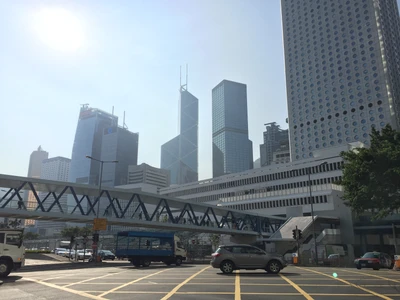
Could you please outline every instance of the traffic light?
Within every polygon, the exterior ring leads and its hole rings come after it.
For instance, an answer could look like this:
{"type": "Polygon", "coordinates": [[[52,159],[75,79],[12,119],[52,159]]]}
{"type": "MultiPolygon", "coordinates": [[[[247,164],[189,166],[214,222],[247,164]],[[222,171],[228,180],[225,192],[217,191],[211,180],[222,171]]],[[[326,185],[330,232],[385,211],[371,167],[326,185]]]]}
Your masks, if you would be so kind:
{"type": "Polygon", "coordinates": [[[94,240],[92,241],[96,243],[99,242],[99,234],[98,233],[94,233],[93,236],[92,240],[94,240]]]}
{"type": "Polygon", "coordinates": [[[302,232],[299,228],[298,230],[298,238],[299,240],[302,239],[302,232]]]}
{"type": "Polygon", "coordinates": [[[292,231],[293,235],[293,239],[297,240],[297,229],[293,229],[292,231]]]}

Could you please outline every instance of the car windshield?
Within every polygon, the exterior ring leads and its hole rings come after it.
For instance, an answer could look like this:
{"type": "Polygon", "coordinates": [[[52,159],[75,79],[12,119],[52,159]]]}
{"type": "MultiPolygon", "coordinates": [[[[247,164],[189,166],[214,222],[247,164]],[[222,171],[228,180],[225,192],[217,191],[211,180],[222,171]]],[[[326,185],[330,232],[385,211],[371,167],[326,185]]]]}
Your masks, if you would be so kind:
{"type": "Polygon", "coordinates": [[[379,253],[375,252],[368,252],[367,254],[366,252],[362,258],[379,258],[379,253]]]}

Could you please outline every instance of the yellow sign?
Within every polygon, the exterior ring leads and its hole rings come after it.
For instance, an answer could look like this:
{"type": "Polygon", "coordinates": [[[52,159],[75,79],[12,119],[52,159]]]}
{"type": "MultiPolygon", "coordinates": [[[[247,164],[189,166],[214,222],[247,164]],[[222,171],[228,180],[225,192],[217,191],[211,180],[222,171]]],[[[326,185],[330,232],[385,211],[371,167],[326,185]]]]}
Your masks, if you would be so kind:
{"type": "Polygon", "coordinates": [[[105,218],[95,218],[94,221],[93,230],[107,230],[107,219],[105,218]]]}

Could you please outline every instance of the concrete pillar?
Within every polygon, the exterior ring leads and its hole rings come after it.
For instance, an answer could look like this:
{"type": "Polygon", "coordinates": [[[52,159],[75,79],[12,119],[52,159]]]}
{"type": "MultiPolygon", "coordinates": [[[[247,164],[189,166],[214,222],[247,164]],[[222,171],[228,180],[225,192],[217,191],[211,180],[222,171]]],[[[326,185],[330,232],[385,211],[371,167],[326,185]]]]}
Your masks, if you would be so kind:
{"type": "Polygon", "coordinates": [[[354,261],[355,257],[354,252],[354,248],[352,244],[347,244],[347,246],[348,258],[350,263],[354,261]]]}

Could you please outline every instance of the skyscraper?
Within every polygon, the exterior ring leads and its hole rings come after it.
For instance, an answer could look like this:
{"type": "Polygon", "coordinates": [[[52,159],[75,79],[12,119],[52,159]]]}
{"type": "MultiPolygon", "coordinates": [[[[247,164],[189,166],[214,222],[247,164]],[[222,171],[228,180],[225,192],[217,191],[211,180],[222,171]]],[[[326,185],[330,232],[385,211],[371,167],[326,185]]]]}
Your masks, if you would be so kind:
{"type": "Polygon", "coordinates": [[[69,181],[75,183],[97,185],[99,180],[99,163],[95,161],[86,158],[86,154],[97,159],[101,158],[102,141],[103,139],[105,129],[114,126],[118,125],[118,117],[95,108],[91,108],[84,104],[81,108],[72,151],[71,163],[69,177],[69,181]]]}
{"type": "Polygon", "coordinates": [[[368,145],[371,126],[379,130],[389,123],[395,128],[400,128],[400,21],[396,0],[337,0],[333,1],[311,0],[296,1],[292,0],[281,0],[282,11],[289,120],[290,144],[292,161],[312,157],[313,150],[336,146],[356,141],[360,141],[368,145]]]}
{"type": "MultiPolygon", "coordinates": [[[[28,176],[26,177],[36,178],[40,178],[41,176],[42,164],[43,160],[44,160],[48,158],[48,152],[44,151],[40,145],[37,150],[32,152],[30,156],[28,172],[28,176]]],[[[30,191],[29,191],[24,194],[27,209],[30,210],[35,210],[37,206],[38,203],[36,198],[32,192],[30,191]]],[[[35,220],[25,220],[25,225],[27,226],[31,226],[35,224],[35,220]]]]}
{"type": "Polygon", "coordinates": [[[104,130],[104,134],[102,142],[101,155],[101,160],[106,161],[118,161],[118,163],[108,163],[104,164],[103,169],[102,185],[112,187],[127,184],[128,171],[129,165],[137,165],[138,157],[138,144],[139,134],[131,132],[126,128],[117,126],[109,127],[104,130]]]}
{"type": "MultiPolygon", "coordinates": [[[[81,107],[72,152],[69,176],[69,181],[72,182],[82,184],[99,185],[100,165],[97,161],[86,158],[86,154],[94,158],[101,159],[102,143],[105,129],[110,127],[117,126],[118,122],[118,117],[95,108],[91,108],[86,104],[81,107]]],[[[75,200],[70,194],[68,197],[68,210],[72,209],[76,204],[75,200]]],[[[85,203],[83,203],[83,208],[86,208],[85,203]]]]}
{"type": "MultiPolygon", "coordinates": [[[[65,182],[69,180],[70,159],[63,157],[53,157],[55,158],[44,159],[42,162],[41,173],[40,178],[43,179],[55,181],[61,181],[65,182]]],[[[37,221],[37,227],[40,235],[52,235],[59,232],[67,224],[64,222],[42,221],[37,221]]],[[[60,197],[59,202],[61,209],[58,205],[54,205],[51,209],[51,212],[57,212],[61,211],[67,212],[67,194],[60,197]]],[[[45,209],[49,209],[54,202],[54,200],[50,200],[42,204],[45,209]]],[[[47,192],[40,192],[40,198],[43,199],[47,194],[47,192]]]]}
{"type": "MultiPolygon", "coordinates": [[[[274,153],[278,151],[280,152],[285,151],[288,155],[289,147],[289,143],[288,130],[281,129],[279,125],[276,125],[276,122],[266,123],[266,130],[263,134],[263,144],[260,145],[260,151],[261,167],[271,165],[274,159],[274,153]]],[[[290,159],[290,155],[286,157],[290,159]]],[[[282,153],[276,155],[282,155],[282,153]]]]}
{"type": "Polygon", "coordinates": [[[224,80],[212,89],[212,110],[213,154],[213,177],[216,177],[231,173],[235,173],[251,169],[253,168],[253,164],[252,143],[249,139],[248,134],[247,95],[247,88],[245,84],[238,83],[226,80],[224,80]]]}
{"type": "Polygon", "coordinates": [[[197,181],[198,179],[198,99],[187,90],[187,85],[181,85],[180,94],[180,134],[171,140],[161,146],[161,169],[169,170],[171,177],[171,184],[182,184],[197,181]]]}

